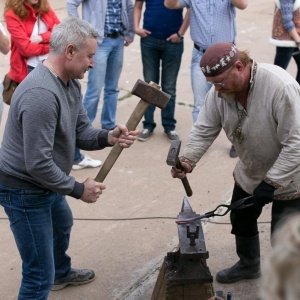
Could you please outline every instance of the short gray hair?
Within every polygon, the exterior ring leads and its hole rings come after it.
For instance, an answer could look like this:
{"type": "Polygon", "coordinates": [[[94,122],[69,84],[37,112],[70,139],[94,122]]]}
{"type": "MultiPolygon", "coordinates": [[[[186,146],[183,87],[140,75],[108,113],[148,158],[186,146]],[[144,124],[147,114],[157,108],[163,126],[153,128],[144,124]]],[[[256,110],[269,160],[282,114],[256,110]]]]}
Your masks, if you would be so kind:
{"type": "Polygon", "coordinates": [[[69,44],[73,44],[78,51],[84,47],[87,38],[93,38],[97,39],[98,33],[88,22],[79,18],[69,17],[65,19],[53,29],[50,40],[50,52],[54,54],[60,54],[64,52],[66,48],[69,44]]]}

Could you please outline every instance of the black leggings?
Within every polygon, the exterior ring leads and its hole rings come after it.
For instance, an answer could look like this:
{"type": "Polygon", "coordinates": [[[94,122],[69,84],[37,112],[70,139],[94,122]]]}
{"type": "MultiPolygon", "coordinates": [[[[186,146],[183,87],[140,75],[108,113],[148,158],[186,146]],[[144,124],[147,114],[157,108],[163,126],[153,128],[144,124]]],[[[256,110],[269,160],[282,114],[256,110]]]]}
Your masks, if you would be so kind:
{"type": "MultiPolygon", "coordinates": [[[[235,210],[231,211],[230,216],[232,227],[231,233],[238,236],[245,237],[252,237],[258,233],[258,229],[257,220],[262,212],[262,208],[257,205],[240,210],[235,210]]],[[[300,212],[300,197],[292,200],[274,200],[272,204],[271,236],[279,221],[288,214],[296,211],[300,212]]],[[[239,187],[235,185],[233,191],[232,199],[231,203],[235,202],[242,198],[249,196],[249,194],[239,187]]]]}
{"type": "Polygon", "coordinates": [[[298,52],[299,52],[298,48],[288,47],[276,47],[276,53],[275,57],[274,64],[283,68],[283,69],[287,69],[289,63],[292,57],[293,57],[295,61],[297,66],[297,71],[296,80],[300,85],[300,53],[293,55],[293,53],[298,52]]]}

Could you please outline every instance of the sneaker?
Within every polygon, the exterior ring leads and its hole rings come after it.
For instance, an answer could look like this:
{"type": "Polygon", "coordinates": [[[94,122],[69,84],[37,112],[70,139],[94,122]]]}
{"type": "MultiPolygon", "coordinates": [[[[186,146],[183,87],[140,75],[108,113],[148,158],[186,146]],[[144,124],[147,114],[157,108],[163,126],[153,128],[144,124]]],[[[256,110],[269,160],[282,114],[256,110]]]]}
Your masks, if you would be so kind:
{"type": "Polygon", "coordinates": [[[239,156],[238,155],[234,146],[232,145],[231,149],[230,150],[229,154],[231,158],[235,158],[239,156]]]}
{"type": "Polygon", "coordinates": [[[145,128],[145,129],[142,130],[139,134],[137,139],[140,141],[147,141],[149,139],[153,132],[149,131],[151,130],[145,128]]]}
{"type": "Polygon", "coordinates": [[[73,269],[72,267],[70,276],[67,278],[56,279],[52,288],[52,291],[56,291],[62,289],[68,285],[75,285],[73,286],[79,285],[83,285],[89,283],[95,279],[95,274],[93,270],[85,269],[73,269]]]}
{"type": "Polygon", "coordinates": [[[73,170],[79,170],[85,168],[93,168],[98,167],[102,165],[102,161],[100,160],[95,160],[90,157],[86,155],[85,155],[83,160],[78,163],[79,164],[74,164],[72,167],[73,170]]]}
{"type": "Polygon", "coordinates": [[[178,140],[180,139],[179,136],[175,130],[170,130],[172,131],[165,131],[165,134],[170,142],[175,141],[173,140],[178,140]]]}

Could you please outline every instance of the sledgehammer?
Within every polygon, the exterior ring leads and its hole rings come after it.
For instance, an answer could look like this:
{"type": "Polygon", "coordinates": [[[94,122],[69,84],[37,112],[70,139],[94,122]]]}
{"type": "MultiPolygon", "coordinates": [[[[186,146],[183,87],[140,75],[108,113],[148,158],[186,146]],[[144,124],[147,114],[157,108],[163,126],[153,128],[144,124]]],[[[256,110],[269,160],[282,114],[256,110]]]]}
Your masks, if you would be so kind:
{"type": "MultiPolygon", "coordinates": [[[[174,140],[173,142],[172,140],[171,146],[170,146],[166,162],[169,165],[177,168],[183,170],[182,166],[179,159],[179,154],[181,145],[181,141],[179,140],[174,140]]],[[[187,177],[185,177],[181,179],[181,180],[185,189],[187,196],[191,197],[193,193],[189,184],[187,177]]]]}
{"type": "MultiPolygon", "coordinates": [[[[135,108],[126,124],[129,131],[134,131],[141,120],[146,110],[150,104],[152,104],[162,109],[165,108],[171,96],[164,92],[160,91],[160,87],[156,84],[152,82],[149,84],[140,80],[138,80],[132,89],[131,93],[141,98],[139,102],[135,108]]],[[[103,164],[94,181],[103,182],[106,177],[121,153],[123,149],[117,142],[113,147],[103,164]]]]}

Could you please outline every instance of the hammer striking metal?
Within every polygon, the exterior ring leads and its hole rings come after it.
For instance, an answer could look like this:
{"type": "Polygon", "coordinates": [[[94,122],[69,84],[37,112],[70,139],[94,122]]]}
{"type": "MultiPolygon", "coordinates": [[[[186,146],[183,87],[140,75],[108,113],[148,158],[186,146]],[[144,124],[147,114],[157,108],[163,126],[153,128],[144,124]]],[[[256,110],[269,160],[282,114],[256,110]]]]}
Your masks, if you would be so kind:
{"type": "MultiPolygon", "coordinates": [[[[146,110],[150,104],[152,104],[162,109],[166,107],[167,104],[171,97],[170,95],[160,90],[160,87],[156,83],[152,82],[149,84],[139,79],[134,86],[131,92],[132,94],[140,97],[141,98],[139,102],[135,108],[126,124],[129,131],[134,131],[141,120],[146,110]]],[[[94,181],[103,182],[109,172],[121,153],[123,149],[117,142],[113,147],[103,164],[94,181]]]]}
{"type": "MultiPolygon", "coordinates": [[[[176,168],[179,169],[183,170],[181,163],[179,159],[179,154],[181,145],[181,141],[179,140],[176,140],[172,141],[168,154],[167,159],[167,164],[176,168]]],[[[187,196],[191,197],[193,193],[189,184],[187,177],[185,177],[181,179],[181,180],[185,189],[187,196]]]]}

